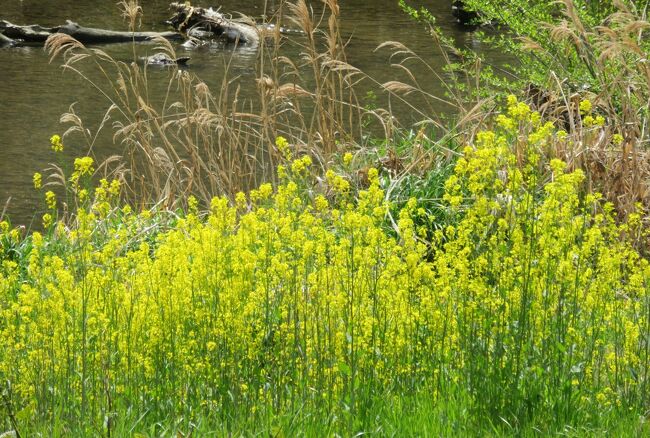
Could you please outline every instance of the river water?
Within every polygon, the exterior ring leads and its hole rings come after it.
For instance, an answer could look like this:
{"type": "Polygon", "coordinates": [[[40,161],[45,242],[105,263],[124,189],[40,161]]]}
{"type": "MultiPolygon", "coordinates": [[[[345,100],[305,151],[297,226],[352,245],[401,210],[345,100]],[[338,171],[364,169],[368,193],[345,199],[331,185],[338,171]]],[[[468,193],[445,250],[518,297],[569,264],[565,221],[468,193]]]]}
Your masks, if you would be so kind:
{"type": "MultiPolygon", "coordinates": [[[[68,126],[59,123],[60,116],[72,105],[92,130],[97,127],[110,103],[88,83],[71,72],[62,72],[60,59],[51,63],[42,47],[0,48],[0,213],[6,205],[6,212],[15,224],[23,224],[30,227],[43,205],[42,194],[35,191],[32,185],[32,174],[37,171],[43,172],[55,158],[49,147],[50,135],[64,132],[68,126]]],[[[423,25],[413,22],[400,10],[396,0],[340,0],[342,36],[349,41],[347,52],[349,62],[380,81],[389,80],[396,71],[391,69],[387,51],[374,51],[379,44],[388,40],[399,40],[439,69],[444,62],[423,25]]],[[[59,25],[69,19],[85,26],[121,30],[127,29],[115,1],[79,0],[1,0],[0,18],[19,24],[59,25]]],[[[232,67],[242,83],[242,88],[253,87],[256,76],[254,51],[191,51],[191,71],[215,90],[221,85],[224,59],[232,57],[232,67]]],[[[424,5],[436,16],[438,26],[460,46],[483,52],[488,62],[499,63],[501,54],[493,53],[476,41],[474,35],[456,24],[452,14],[449,0],[408,2],[415,6],[424,5]]],[[[223,0],[218,4],[205,3],[201,6],[220,6],[223,12],[241,13],[260,19],[264,14],[271,15],[281,2],[270,0],[223,0]]],[[[169,0],[141,0],[143,13],[141,30],[166,31],[165,19],[169,18],[169,0]]],[[[107,135],[92,151],[99,159],[122,152],[121,144],[113,144],[111,135],[107,135]]],[[[169,72],[151,70],[149,78],[151,92],[164,94],[169,72]]],[[[128,44],[101,47],[117,60],[133,60],[133,47],[128,44]]],[[[73,137],[66,145],[64,156],[58,158],[63,162],[88,153],[86,146],[78,146],[73,137]]],[[[443,93],[444,87],[422,69],[421,73],[434,93],[443,93]]],[[[138,46],[139,55],[145,55],[154,49],[152,45],[138,46]]],[[[322,1],[311,0],[310,4],[317,13],[322,7],[322,1]]],[[[185,55],[183,49],[178,47],[178,55],[185,55]]],[[[441,106],[438,111],[449,111],[441,106]]]]}

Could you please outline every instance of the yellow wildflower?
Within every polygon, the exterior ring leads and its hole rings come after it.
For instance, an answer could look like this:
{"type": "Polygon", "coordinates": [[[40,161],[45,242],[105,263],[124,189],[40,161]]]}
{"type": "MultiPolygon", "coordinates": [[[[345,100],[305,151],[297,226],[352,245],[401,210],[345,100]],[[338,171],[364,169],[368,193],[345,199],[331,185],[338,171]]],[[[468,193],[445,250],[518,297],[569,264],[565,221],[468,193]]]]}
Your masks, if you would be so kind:
{"type": "Polygon", "coordinates": [[[283,157],[287,160],[291,160],[292,154],[290,149],[289,144],[286,138],[282,136],[278,136],[275,141],[275,144],[278,150],[283,157]]]}
{"type": "Polygon", "coordinates": [[[501,114],[499,115],[498,115],[496,119],[496,123],[507,131],[511,131],[511,132],[516,130],[516,122],[511,118],[505,115],[501,114]]]}
{"type": "Polygon", "coordinates": [[[258,190],[261,199],[263,200],[267,199],[272,195],[273,191],[273,186],[269,183],[265,183],[260,186],[258,190]]]}
{"type": "Polygon", "coordinates": [[[324,196],[320,195],[319,195],[315,198],[314,203],[316,210],[321,211],[325,210],[329,205],[327,200],[324,196]]]}
{"type": "Polygon", "coordinates": [[[191,195],[188,198],[188,212],[194,214],[198,213],[198,201],[195,196],[191,195]]]}
{"type": "Polygon", "coordinates": [[[88,198],[88,190],[86,189],[81,189],[80,191],[79,189],[78,195],[79,201],[82,203],[86,202],[88,198]]]}
{"type": "Polygon", "coordinates": [[[42,187],[42,176],[40,173],[36,172],[33,176],[33,182],[34,188],[38,190],[39,189],[42,187]]]}
{"type": "Polygon", "coordinates": [[[74,161],[75,172],[81,176],[83,175],[90,174],[94,171],[93,167],[94,161],[92,157],[86,156],[85,157],[77,158],[74,161]]]}
{"type": "Polygon", "coordinates": [[[45,195],[45,197],[46,203],[48,208],[52,210],[56,209],[56,197],[55,193],[51,191],[47,191],[45,195]]]}
{"type": "Polygon", "coordinates": [[[372,183],[378,183],[378,177],[379,173],[377,169],[375,167],[371,167],[368,171],[368,180],[372,183]]]}
{"type": "Polygon", "coordinates": [[[52,150],[55,152],[59,152],[63,151],[64,148],[61,137],[59,135],[55,134],[50,138],[50,142],[52,150]]]}
{"type": "Polygon", "coordinates": [[[247,205],[247,201],[245,193],[241,192],[238,192],[235,197],[235,203],[238,209],[245,209],[247,205]]]}
{"type": "Polygon", "coordinates": [[[115,179],[113,179],[110,184],[110,186],[108,190],[111,195],[114,196],[118,196],[120,193],[121,185],[119,180],[115,179]]]}
{"type": "Polygon", "coordinates": [[[338,175],[330,169],[326,173],[326,178],[330,186],[336,191],[340,193],[348,192],[350,186],[348,181],[343,178],[342,176],[338,175]]]}
{"type": "Polygon", "coordinates": [[[301,158],[294,160],[291,166],[291,169],[294,174],[301,174],[304,172],[311,166],[312,162],[311,158],[309,156],[305,156],[301,158]]]}
{"type": "Polygon", "coordinates": [[[52,225],[53,218],[51,214],[47,213],[42,216],[43,227],[47,229],[48,228],[52,225]]]}
{"type": "Polygon", "coordinates": [[[286,179],[288,175],[287,174],[287,170],[285,166],[283,165],[279,165],[278,164],[277,169],[278,178],[282,180],[286,179]]]}
{"type": "Polygon", "coordinates": [[[43,238],[41,233],[36,231],[32,233],[32,242],[35,248],[36,247],[41,247],[43,244],[43,238]]]}
{"type": "Polygon", "coordinates": [[[529,115],[531,111],[529,106],[522,102],[516,105],[509,108],[507,113],[512,117],[517,120],[522,120],[526,119],[529,115]]]}

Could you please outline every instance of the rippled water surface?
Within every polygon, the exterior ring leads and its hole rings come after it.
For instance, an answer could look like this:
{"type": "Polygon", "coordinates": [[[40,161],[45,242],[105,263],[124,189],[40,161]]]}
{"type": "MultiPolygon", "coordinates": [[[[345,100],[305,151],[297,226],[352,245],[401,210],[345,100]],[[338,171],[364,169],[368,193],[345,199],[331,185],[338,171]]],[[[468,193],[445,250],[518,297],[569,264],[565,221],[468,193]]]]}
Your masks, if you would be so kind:
{"type": "MultiPolygon", "coordinates": [[[[59,124],[59,118],[72,104],[92,131],[97,127],[110,103],[91,85],[72,73],[62,71],[59,59],[51,63],[42,47],[0,48],[0,212],[7,203],[7,211],[15,223],[29,224],[42,201],[32,187],[31,177],[35,171],[43,171],[54,158],[49,148],[48,138],[55,133],[62,133],[68,126],[59,124]]],[[[423,26],[413,22],[399,10],[396,0],[340,0],[343,35],[349,42],[347,51],[349,62],[382,81],[394,76],[386,51],[374,52],[377,45],[388,40],[397,40],[407,45],[433,65],[441,65],[443,61],[423,26]]],[[[85,26],[121,30],[127,29],[115,1],[79,0],[1,0],[0,18],[19,24],[59,25],[69,19],[85,26]]],[[[243,90],[253,96],[256,51],[195,50],[188,54],[191,58],[191,70],[215,90],[221,85],[224,62],[232,57],[232,71],[239,75],[243,90]]],[[[461,46],[471,46],[477,51],[487,50],[473,40],[473,35],[455,24],[448,0],[420,1],[436,15],[439,26],[461,46]]],[[[220,6],[223,12],[239,12],[261,19],[266,9],[270,16],[280,2],[269,0],[224,0],[217,4],[206,2],[201,6],[220,6]]],[[[169,18],[169,1],[143,0],[141,4],[144,11],[141,30],[167,30],[163,20],[169,18]]],[[[122,153],[121,145],[113,144],[111,135],[106,135],[94,147],[93,153],[99,158],[122,153]]],[[[163,96],[168,82],[168,72],[160,69],[149,73],[151,93],[163,96]]],[[[126,61],[133,60],[133,48],[129,43],[101,47],[115,58],[126,61]]],[[[72,140],[67,145],[64,161],[88,152],[72,140]]],[[[433,90],[442,94],[444,88],[423,70],[419,73],[433,90]]],[[[154,46],[145,44],[137,47],[139,57],[152,52],[154,46]]],[[[486,53],[489,62],[500,62],[498,53],[486,53]]],[[[322,4],[319,0],[310,3],[317,13],[322,4]]],[[[185,50],[178,47],[179,55],[185,50]]],[[[100,77],[92,77],[100,83],[100,77]]]]}

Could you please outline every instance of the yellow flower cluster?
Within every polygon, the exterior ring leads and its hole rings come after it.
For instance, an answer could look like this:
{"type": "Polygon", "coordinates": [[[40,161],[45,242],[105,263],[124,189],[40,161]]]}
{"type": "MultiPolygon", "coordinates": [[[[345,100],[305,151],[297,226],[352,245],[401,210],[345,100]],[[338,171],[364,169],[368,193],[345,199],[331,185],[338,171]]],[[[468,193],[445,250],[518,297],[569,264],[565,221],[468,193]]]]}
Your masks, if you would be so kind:
{"type": "Polygon", "coordinates": [[[343,194],[348,192],[350,188],[349,182],[342,176],[337,174],[331,169],[326,172],[326,179],[328,183],[335,191],[335,192],[343,194]]]}
{"type": "Polygon", "coordinates": [[[282,156],[285,160],[290,161],[292,157],[292,153],[288,142],[286,138],[282,136],[278,136],[275,141],[275,145],[282,156]]]}
{"type": "Polygon", "coordinates": [[[311,166],[312,162],[311,158],[307,154],[301,158],[293,161],[291,166],[291,170],[294,175],[300,175],[306,172],[309,167],[311,166]]]}
{"type": "MultiPolygon", "coordinates": [[[[113,201],[119,197],[121,188],[119,180],[113,179],[110,183],[105,179],[101,179],[97,188],[95,188],[95,199],[91,209],[101,218],[107,217],[112,207],[113,201]]],[[[84,188],[78,191],[78,197],[81,204],[83,205],[87,199],[88,193],[84,188]]],[[[75,172],[73,176],[82,174],[92,172],[92,168],[88,167],[88,170],[82,171],[84,169],[80,166],[75,172]]],[[[92,166],[92,160],[91,158],[89,166],[92,166]]],[[[78,176],[76,180],[78,181],[78,176]]]]}
{"type": "Polygon", "coordinates": [[[74,171],[69,179],[72,183],[73,190],[79,190],[80,180],[85,175],[91,176],[94,170],[93,166],[94,162],[93,158],[88,156],[84,157],[75,158],[74,163],[74,171]]]}
{"type": "Polygon", "coordinates": [[[605,118],[601,115],[592,115],[593,106],[591,100],[585,99],[579,102],[579,111],[582,117],[582,122],[584,126],[588,128],[593,127],[603,127],[605,124],[605,118]]]}
{"type": "MultiPolygon", "coordinates": [[[[446,185],[445,200],[457,221],[435,232],[433,242],[425,243],[415,218],[427,214],[412,198],[398,214],[390,232],[384,221],[389,210],[376,168],[368,171],[370,187],[355,196],[311,197],[290,179],[275,189],[269,183],[239,197],[232,207],[226,198],[213,198],[208,217],[199,220],[196,201],[189,201],[190,213],[154,234],[157,213],[115,209],[120,183],[100,181],[93,205],[78,210],[74,228],[31,237],[23,267],[3,256],[0,271],[0,380],[11,382],[15,405],[26,422],[62,415],[71,422],[87,421],[89,430],[102,430],[106,413],[122,405],[137,418],[154,408],[161,416],[221,410],[244,406],[252,413],[264,407],[274,410],[289,406],[322,407],[341,413],[365,394],[376,395],[389,386],[394,391],[427,390],[433,401],[444,396],[446,387],[464,388],[478,412],[525,416],[537,410],[631,408],[647,406],[648,356],[650,333],[650,264],[620,237],[637,229],[640,218],[617,226],[610,206],[597,195],[582,196],[582,172],[567,172],[561,160],[548,163],[549,180],[532,171],[540,166],[536,149],[544,138],[558,135],[515,101],[507,117],[518,121],[478,135],[475,144],[466,147],[446,185]],[[522,126],[529,125],[526,149],[517,157],[508,143],[522,126]]],[[[325,179],[334,193],[350,193],[348,181],[329,170],[325,179]]],[[[74,167],[81,175],[92,171],[92,160],[74,167]]],[[[0,242],[13,231],[1,226],[0,242]]]]}
{"type": "Polygon", "coordinates": [[[55,152],[59,152],[63,151],[64,147],[62,143],[62,140],[60,136],[55,134],[50,138],[50,142],[52,150],[55,152]]]}
{"type": "Polygon", "coordinates": [[[53,218],[52,214],[48,213],[45,213],[42,217],[42,224],[44,229],[49,229],[53,222],[53,218]]]}
{"type": "MultiPolygon", "coordinates": [[[[491,395],[480,400],[486,410],[501,412],[511,408],[513,398],[534,396],[542,406],[546,397],[549,405],[566,403],[564,409],[570,409],[572,400],[588,409],[597,410],[628,403],[633,392],[637,398],[649,382],[639,374],[650,371],[644,352],[650,329],[650,264],[621,238],[633,224],[616,225],[611,204],[603,203],[598,194],[582,196],[584,175],[580,170],[568,173],[562,160],[552,160],[547,164],[553,180],[540,187],[539,163],[539,142],[562,134],[547,123],[535,129],[535,117],[530,112],[525,121],[532,130],[525,147],[516,158],[504,144],[527,130],[500,119],[499,131],[479,134],[476,142],[457,163],[455,175],[447,181],[445,198],[462,219],[454,226],[438,232],[435,241],[444,243],[434,263],[437,270],[435,289],[448,297],[451,306],[447,317],[456,325],[460,357],[455,357],[470,374],[477,376],[475,390],[491,395]]],[[[580,110],[587,111],[591,108],[583,103],[580,110]]],[[[528,113],[521,108],[517,114],[528,113]]]]}
{"type": "Polygon", "coordinates": [[[75,158],[74,163],[75,173],[78,173],[80,176],[93,173],[93,167],[94,161],[91,157],[85,156],[87,157],[75,158]]]}
{"type": "Polygon", "coordinates": [[[41,188],[42,186],[42,176],[40,173],[36,172],[33,176],[33,184],[35,189],[37,190],[41,188]]]}
{"type": "Polygon", "coordinates": [[[617,133],[612,136],[612,143],[617,146],[622,144],[624,140],[623,136],[621,134],[617,133]]]}
{"type": "Polygon", "coordinates": [[[49,210],[56,210],[56,197],[55,193],[51,191],[47,191],[45,195],[46,204],[49,210]]]}

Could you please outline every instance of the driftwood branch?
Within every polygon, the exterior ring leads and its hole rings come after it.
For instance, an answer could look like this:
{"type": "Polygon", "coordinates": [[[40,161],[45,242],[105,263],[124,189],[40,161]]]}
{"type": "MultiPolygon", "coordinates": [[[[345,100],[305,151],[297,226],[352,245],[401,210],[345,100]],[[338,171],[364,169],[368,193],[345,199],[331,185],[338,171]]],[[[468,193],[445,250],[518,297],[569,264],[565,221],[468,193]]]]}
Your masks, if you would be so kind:
{"type": "Polygon", "coordinates": [[[170,4],[170,9],[176,13],[166,22],[177,31],[199,39],[215,39],[230,43],[245,45],[258,45],[260,36],[257,26],[253,23],[242,20],[235,20],[227,17],[223,14],[210,8],[194,7],[187,4],[174,2],[170,4]]]}
{"type": "Polygon", "coordinates": [[[182,40],[183,36],[175,32],[141,32],[117,31],[83,27],[71,21],[67,21],[65,25],[48,28],[38,25],[19,26],[0,19],[0,33],[9,39],[18,40],[28,43],[44,43],[50,35],[57,33],[64,33],[71,36],[83,44],[115,43],[136,41],[137,42],[153,40],[156,37],[161,37],[172,40],[182,40]]]}
{"type": "Polygon", "coordinates": [[[257,27],[254,23],[230,18],[221,13],[210,8],[193,7],[188,5],[174,2],[169,7],[175,13],[167,22],[175,30],[168,32],[140,32],[118,31],[85,27],[68,20],[66,24],[52,27],[46,27],[38,25],[16,25],[4,20],[0,20],[0,45],[12,44],[16,42],[31,44],[44,44],[48,37],[57,33],[63,33],[71,36],[82,44],[96,44],[149,41],[160,37],[170,40],[183,40],[189,37],[202,40],[216,40],[228,43],[256,46],[259,42],[260,34],[257,27]]]}

